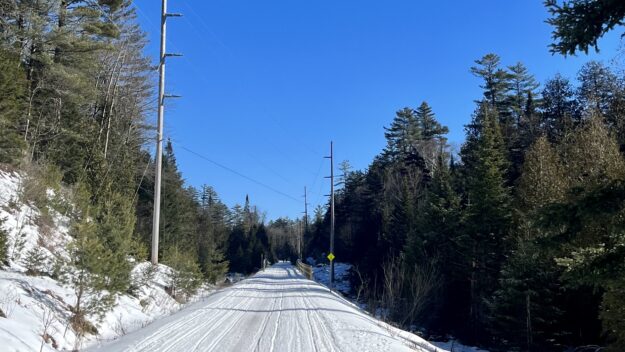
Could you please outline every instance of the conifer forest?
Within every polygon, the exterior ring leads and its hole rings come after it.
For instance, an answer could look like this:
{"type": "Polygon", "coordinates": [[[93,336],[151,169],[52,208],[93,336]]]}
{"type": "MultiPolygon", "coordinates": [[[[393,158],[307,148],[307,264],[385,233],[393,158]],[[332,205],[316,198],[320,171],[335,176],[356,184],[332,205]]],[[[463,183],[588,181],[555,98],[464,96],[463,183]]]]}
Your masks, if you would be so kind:
{"type": "MultiPolygon", "coordinates": [[[[474,98],[472,116],[458,116],[466,121],[462,143],[449,143],[450,128],[438,120],[437,107],[419,96],[379,118],[386,144],[364,169],[353,168],[347,160],[336,165],[339,184],[334,199],[334,253],[340,262],[352,264],[348,279],[353,290],[348,298],[387,323],[436,342],[449,338],[491,351],[566,351],[577,346],[598,345],[611,352],[625,351],[625,64],[588,60],[572,78],[558,74],[540,82],[526,65],[511,55],[488,52],[466,64],[466,73],[478,78],[481,95],[474,98]]],[[[0,0],[0,170],[25,174],[22,196],[40,209],[44,223],[49,212],[68,216],[71,241],[65,247],[68,257],[55,261],[46,272],[27,265],[31,274],[49,276],[71,288],[77,298],[72,310],[71,325],[82,334],[89,334],[88,318],[111,309],[116,296],[137,290],[131,274],[136,263],[150,260],[154,204],[155,170],[154,143],[158,62],[146,54],[147,39],[131,0],[0,0]]],[[[211,184],[190,186],[175,155],[184,147],[166,136],[163,151],[159,260],[176,272],[171,289],[192,296],[204,283],[220,284],[229,273],[255,274],[268,263],[314,259],[311,264],[327,264],[332,222],[329,200],[302,216],[269,218],[242,185],[238,204],[227,204],[211,184]]],[[[543,49],[555,55],[581,57],[600,48],[600,38],[609,32],[625,33],[625,2],[613,0],[544,1],[553,35],[551,46],[543,49]]],[[[5,220],[0,217],[0,265],[8,268],[13,247],[5,220]]],[[[42,260],[35,249],[27,255],[33,263],[42,260]]]]}

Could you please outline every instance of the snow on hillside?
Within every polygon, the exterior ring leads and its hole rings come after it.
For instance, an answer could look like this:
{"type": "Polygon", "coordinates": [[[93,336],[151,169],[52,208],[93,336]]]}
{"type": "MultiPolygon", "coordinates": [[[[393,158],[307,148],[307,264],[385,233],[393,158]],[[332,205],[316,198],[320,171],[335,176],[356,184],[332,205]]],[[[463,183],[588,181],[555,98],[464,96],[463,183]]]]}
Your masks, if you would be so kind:
{"type": "MultiPolygon", "coordinates": [[[[350,272],[352,265],[347,263],[335,262],[335,276],[334,289],[345,295],[349,295],[351,293],[350,272]]],[[[313,276],[316,281],[325,285],[329,287],[330,281],[330,266],[326,264],[319,264],[313,267],[313,276]]]]}
{"type": "MultiPolygon", "coordinates": [[[[98,335],[87,335],[78,346],[76,335],[70,327],[71,308],[76,302],[75,291],[48,276],[30,276],[26,274],[28,261],[35,247],[42,257],[38,265],[41,272],[52,272],[55,257],[69,255],[65,249],[72,238],[69,234],[70,221],[68,217],[51,210],[48,222],[41,222],[41,213],[33,204],[20,202],[20,194],[25,176],[0,170],[0,218],[4,229],[8,234],[8,266],[0,269],[0,342],[2,352],[71,350],[93,344],[99,340],[113,339],[144,326],[158,318],[178,310],[183,307],[164,290],[172,269],[162,264],[155,268],[147,262],[139,263],[132,270],[133,294],[118,295],[114,308],[99,322],[93,317],[89,318],[98,330],[98,335]]],[[[191,300],[195,301],[211,292],[211,288],[204,288],[191,300]]]]}

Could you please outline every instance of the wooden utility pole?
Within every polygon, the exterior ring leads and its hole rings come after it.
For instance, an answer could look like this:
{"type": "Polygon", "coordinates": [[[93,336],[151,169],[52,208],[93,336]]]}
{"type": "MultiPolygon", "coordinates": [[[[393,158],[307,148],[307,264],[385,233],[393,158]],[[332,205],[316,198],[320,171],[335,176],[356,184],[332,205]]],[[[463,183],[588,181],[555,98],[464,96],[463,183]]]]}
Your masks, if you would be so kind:
{"type": "Polygon", "coordinates": [[[179,54],[168,54],[166,51],[166,19],[169,17],[180,17],[180,14],[167,13],[167,0],[162,0],[161,23],[160,53],[159,56],[159,80],[158,103],[158,114],[156,142],[154,200],[153,219],[152,238],[151,261],[154,265],[158,264],[159,230],[160,219],[161,187],[162,157],[163,128],[164,106],[164,102],[165,98],[173,98],[178,96],[165,94],[165,66],[166,58],[172,56],[182,56],[179,54]]]}
{"type": "Polygon", "coordinates": [[[305,207],[304,214],[304,232],[305,234],[308,228],[308,219],[307,204],[308,206],[307,199],[307,188],[305,185],[304,190],[304,196],[305,204],[304,202],[305,207]]]}
{"type": "Polygon", "coordinates": [[[325,178],[330,178],[331,185],[330,202],[330,213],[331,217],[330,236],[330,252],[328,256],[330,263],[330,288],[333,289],[334,279],[335,276],[334,271],[334,247],[335,225],[335,220],[334,197],[334,171],[333,162],[334,158],[333,153],[333,143],[331,140],[330,147],[330,156],[325,157],[330,159],[330,176],[325,178]]]}

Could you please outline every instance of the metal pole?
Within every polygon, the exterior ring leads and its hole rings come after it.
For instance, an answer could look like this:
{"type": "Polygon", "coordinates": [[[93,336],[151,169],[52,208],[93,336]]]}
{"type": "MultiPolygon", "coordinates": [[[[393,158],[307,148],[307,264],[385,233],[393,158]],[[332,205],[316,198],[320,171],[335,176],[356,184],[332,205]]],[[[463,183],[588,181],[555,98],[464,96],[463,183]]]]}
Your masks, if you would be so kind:
{"type": "Polygon", "coordinates": [[[161,186],[162,160],[163,127],[164,109],[164,104],[165,98],[177,98],[177,95],[169,95],[165,94],[165,63],[167,57],[177,57],[182,55],[180,54],[166,53],[166,19],[169,17],[180,17],[180,14],[172,13],[167,13],[167,0],[162,0],[161,23],[160,53],[159,56],[159,79],[157,132],[156,139],[155,172],[154,199],[153,217],[152,238],[151,261],[154,265],[158,264],[159,230],[160,220],[161,186]]]}
{"type": "Polygon", "coordinates": [[[301,221],[298,221],[298,234],[297,232],[298,240],[298,257],[301,262],[302,258],[302,253],[301,248],[302,248],[301,244],[302,232],[302,226],[301,221]]]}
{"type": "Polygon", "coordinates": [[[305,213],[304,224],[304,233],[307,231],[308,227],[308,219],[307,204],[308,206],[307,199],[307,188],[305,185],[304,190],[305,206],[305,210],[304,215],[305,213]]]}
{"type": "MultiPolygon", "coordinates": [[[[334,248],[335,226],[335,211],[334,188],[334,178],[333,155],[333,143],[331,140],[330,149],[331,173],[330,177],[331,181],[331,220],[330,243],[330,252],[334,254],[334,248]]],[[[335,275],[334,266],[334,260],[332,260],[330,266],[330,283],[332,289],[333,287],[335,275]]]]}
{"type": "Polygon", "coordinates": [[[156,143],[156,166],[154,192],[154,202],[153,219],[152,238],[151,261],[154,265],[158,264],[159,227],[160,221],[161,185],[162,153],[163,129],[164,101],[165,69],[166,37],[166,24],[167,0],[162,0],[161,25],[160,51],[159,60],[159,81],[158,104],[158,113],[156,143]]]}

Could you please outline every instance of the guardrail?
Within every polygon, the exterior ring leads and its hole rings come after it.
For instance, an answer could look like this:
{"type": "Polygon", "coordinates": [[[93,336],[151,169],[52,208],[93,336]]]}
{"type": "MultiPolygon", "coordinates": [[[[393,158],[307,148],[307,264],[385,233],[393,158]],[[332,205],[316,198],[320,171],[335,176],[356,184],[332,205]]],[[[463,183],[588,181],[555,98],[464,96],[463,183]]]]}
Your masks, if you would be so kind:
{"type": "Polygon", "coordinates": [[[297,263],[297,267],[305,276],[307,278],[310,280],[314,279],[313,278],[313,267],[309,265],[302,262],[298,258],[297,263]]]}

